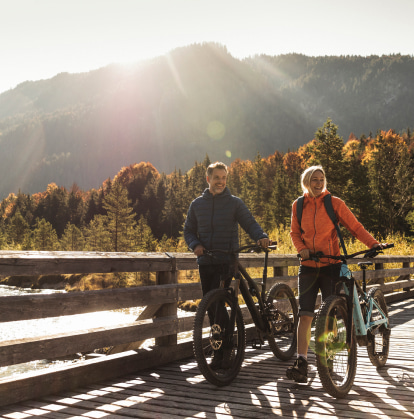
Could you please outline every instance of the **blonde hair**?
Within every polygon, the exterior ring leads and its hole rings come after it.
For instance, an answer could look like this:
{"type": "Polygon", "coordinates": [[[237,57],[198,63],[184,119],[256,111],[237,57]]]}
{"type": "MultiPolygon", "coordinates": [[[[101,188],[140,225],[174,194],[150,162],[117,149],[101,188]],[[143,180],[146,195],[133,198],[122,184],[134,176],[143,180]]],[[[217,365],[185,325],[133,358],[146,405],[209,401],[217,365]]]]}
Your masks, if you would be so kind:
{"type": "Polygon", "coordinates": [[[313,175],[316,171],[321,171],[324,177],[324,183],[323,192],[326,190],[327,186],[327,182],[325,172],[322,166],[318,165],[316,165],[308,168],[302,173],[301,178],[301,186],[304,193],[309,193],[313,198],[313,194],[310,187],[310,182],[313,175]]]}

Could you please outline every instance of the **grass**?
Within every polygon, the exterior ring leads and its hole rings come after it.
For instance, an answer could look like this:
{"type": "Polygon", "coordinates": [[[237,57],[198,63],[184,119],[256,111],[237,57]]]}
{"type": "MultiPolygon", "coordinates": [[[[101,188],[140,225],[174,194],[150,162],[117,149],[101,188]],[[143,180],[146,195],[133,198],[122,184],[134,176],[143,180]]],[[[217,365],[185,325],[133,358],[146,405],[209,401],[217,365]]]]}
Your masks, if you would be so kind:
{"type": "MultiPolygon", "coordinates": [[[[147,272],[131,273],[95,274],[57,275],[41,276],[9,277],[1,279],[0,283],[17,286],[33,288],[49,288],[64,289],[69,292],[74,291],[81,291],[149,285],[154,285],[156,282],[156,274],[147,272]]],[[[381,238],[381,242],[394,243],[394,248],[384,251],[384,255],[414,255],[414,239],[400,234],[394,234],[381,238]]],[[[281,226],[270,233],[270,237],[277,242],[277,247],[276,254],[295,254],[297,253],[291,241],[289,228],[281,226]]],[[[193,283],[199,281],[199,277],[198,270],[190,270],[178,272],[178,283],[193,283]]],[[[362,250],[366,248],[362,243],[354,239],[344,239],[349,254],[362,250]]],[[[262,274],[261,269],[257,268],[248,270],[252,277],[260,278],[262,274]]],[[[298,267],[288,267],[288,275],[295,276],[298,274],[298,267]]],[[[400,264],[392,263],[394,264],[387,264],[387,267],[394,268],[400,264]]],[[[189,302],[188,307],[194,306],[194,302],[189,302]]],[[[387,281],[392,280],[392,278],[387,278],[387,281]]],[[[178,250],[174,248],[173,251],[178,250]]]]}

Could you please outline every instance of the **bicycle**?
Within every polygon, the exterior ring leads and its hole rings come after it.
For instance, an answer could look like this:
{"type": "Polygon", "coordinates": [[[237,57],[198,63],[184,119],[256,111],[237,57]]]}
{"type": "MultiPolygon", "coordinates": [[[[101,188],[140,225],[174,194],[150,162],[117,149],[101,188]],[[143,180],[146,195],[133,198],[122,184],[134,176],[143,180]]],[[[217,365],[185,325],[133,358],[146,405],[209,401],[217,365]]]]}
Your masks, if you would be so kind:
{"type": "Polygon", "coordinates": [[[198,307],[194,321],[193,338],[193,345],[194,355],[201,373],[211,383],[217,386],[224,386],[230,384],[237,376],[241,368],[244,358],[246,343],[246,331],[238,296],[240,292],[250,313],[257,331],[258,341],[252,345],[259,348],[266,338],[273,353],[281,360],[289,360],[296,351],[296,333],[298,318],[298,312],[296,300],[292,290],[287,284],[277,283],[266,293],[268,255],[270,250],[274,250],[276,246],[272,245],[265,249],[255,244],[241,247],[235,251],[208,250],[204,253],[213,256],[218,252],[231,254],[233,271],[229,273],[229,277],[222,283],[220,288],[212,290],[203,297],[198,307]],[[237,255],[243,252],[265,252],[262,281],[259,285],[251,277],[238,260],[237,255]],[[229,286],[234,276],[235,282],[234,287],[229,286]]]}
{"type": "Polygon", "coordinates": [[[383,367],[388,359],[390,336],[391,332],[387,306],[384,295],[379,287],[374,286],[367,293],[366,277],[365,272],[368,266],[372,265],[373,261],[364,261],[357,263],[363,272],[362,287],[357,282],[348,267],[346,261],[358,255],[364,254],[364,258],[373,258],[386,249],[393,247],[393,244],[383,244],[382,249],[378,247],[343,256],[324,255],[320,253],[311,255],[311,259],[318,261],[325,258],[342,260],[341,276],[334,293],[321,304],[315,319],[315,349],[317,369],[323,388],[332,396],[336,398],[342,398],[346,396],[352,387],[356,373],[357,363],[357,345],[366,346],[369,358],[372,364],[377,367],[383,367]]]}

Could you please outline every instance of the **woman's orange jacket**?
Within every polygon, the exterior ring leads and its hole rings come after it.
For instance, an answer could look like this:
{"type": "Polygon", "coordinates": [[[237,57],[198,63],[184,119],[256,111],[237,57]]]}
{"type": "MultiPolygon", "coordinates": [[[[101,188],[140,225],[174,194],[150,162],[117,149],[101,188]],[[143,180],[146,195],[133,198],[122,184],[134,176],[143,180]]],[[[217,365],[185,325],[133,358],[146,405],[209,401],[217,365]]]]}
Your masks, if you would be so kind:
{"type": "MultiPolygon", "coordinates": [[[[292,206],[291,229],[290,233],[292,241],[298,253],[307,248],[313,253],[320,251],[327,255],[331,255],[340,256],[340,248],[336,230],[332,221],[326,211],[324,203],[324,197],[330,192],[326,191],[315,198],[306,193],[304,195],[302,218],[300,227],[297,216],[297,201],[294,202],[292,206]]],[[[363,243],[370,249],[379,242],[369,233],[365,229],[342,200],[336,197],[332,197],[332,205],[339,223],[349,230],[351,234],[363,243]]],[[[340,261],[331,259],[322,259],[321,262],[310,261],[310,260],[300,262],[303,266],[320,267],[335,263],[340,263],[340,261]]]]}

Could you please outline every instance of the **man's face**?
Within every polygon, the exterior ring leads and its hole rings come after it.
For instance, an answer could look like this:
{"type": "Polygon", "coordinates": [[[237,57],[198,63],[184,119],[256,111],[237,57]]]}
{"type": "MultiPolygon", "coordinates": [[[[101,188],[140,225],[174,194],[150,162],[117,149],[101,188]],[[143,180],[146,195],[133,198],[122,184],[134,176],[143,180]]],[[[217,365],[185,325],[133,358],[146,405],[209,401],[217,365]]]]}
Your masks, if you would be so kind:
{"type": "Polygon", "coordinates": [[[207,176],[207,182],[209,185],[209,190],[212,195],[214,195],[219,194],[223,192],[226,186],[227,177],[227,173],[226,170],[222,169],[215,168],[212,173],[211,176],[207,176]]]}

